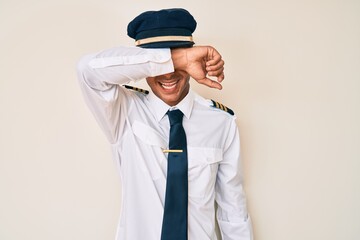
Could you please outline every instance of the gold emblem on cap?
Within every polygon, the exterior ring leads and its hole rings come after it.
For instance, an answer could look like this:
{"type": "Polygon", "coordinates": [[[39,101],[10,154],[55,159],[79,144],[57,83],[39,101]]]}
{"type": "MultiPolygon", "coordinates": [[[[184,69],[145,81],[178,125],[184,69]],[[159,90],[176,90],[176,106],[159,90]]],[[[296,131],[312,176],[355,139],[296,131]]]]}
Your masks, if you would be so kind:
{"type": "Polygon", "coordinates": [[[191,36],[160,36],[156,37],[153,37],[137,40],[135,43],[136,46],[151,43],[158,42],[175,41],[188,41],[193,42],[193,37],[191,36]]]}

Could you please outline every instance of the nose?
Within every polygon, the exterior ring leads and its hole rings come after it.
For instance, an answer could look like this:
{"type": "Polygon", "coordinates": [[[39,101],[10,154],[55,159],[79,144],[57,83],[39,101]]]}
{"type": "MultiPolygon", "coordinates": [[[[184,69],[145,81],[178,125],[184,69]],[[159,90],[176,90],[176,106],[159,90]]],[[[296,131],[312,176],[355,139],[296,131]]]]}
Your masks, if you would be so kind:
{"type": "Polygon", "coordinates": [[[160,80],[169,80],[173,78],[173,74],[175,73],[171,72],[173,73],[162,74],[164,75],[159,76],[160,80]]]}

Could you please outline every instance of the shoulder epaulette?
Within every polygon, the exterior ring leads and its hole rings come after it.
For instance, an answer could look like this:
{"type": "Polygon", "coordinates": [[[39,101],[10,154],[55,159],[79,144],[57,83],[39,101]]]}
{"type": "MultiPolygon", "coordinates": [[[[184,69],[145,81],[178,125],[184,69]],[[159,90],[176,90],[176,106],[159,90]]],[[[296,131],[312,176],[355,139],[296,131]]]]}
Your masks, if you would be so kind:
{"type": "Polygon", "coordinates": [[[130,89],[141,93],[148,94],[149,94],[149,91],[147,90],[142,89],[132,86],[127,85],[123,85],[126,89],[130,89]]]}
{"type": "Polygon", "coordinates": [[[220,103],[213,100],[211,100],[213,104],[213,106],[211,106],[222,110],[230,114],[230,115],[234,115],[233,109],[232,111],[230,108],[229,108],[220,103]]]}

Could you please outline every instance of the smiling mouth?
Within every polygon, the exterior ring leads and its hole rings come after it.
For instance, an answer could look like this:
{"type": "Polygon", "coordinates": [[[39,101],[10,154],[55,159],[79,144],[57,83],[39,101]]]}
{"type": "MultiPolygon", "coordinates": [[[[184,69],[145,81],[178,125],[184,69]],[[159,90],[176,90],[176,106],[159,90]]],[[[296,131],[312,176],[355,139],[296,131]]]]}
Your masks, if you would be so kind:
{"type": "Polygon", "coordinates": [[[163,88],[167,90],[170,90],[175,88],[178,82],[178,80],[174,80],[176,81],[166,82],[159,82],[162,87],[163,88]]]}

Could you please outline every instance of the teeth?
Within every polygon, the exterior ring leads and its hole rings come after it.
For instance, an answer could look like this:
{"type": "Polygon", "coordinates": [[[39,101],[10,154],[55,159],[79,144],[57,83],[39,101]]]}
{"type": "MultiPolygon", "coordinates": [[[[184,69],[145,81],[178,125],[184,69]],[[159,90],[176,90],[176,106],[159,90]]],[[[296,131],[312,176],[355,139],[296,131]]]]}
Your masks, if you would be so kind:
{"type": "Polygon", "coordinates": [[[166,89],[171,89],[175,87],[177,82],[176,80],[176,82],[166,83],[161,83],[162,87],[166,89]]]}
{"type": "Polygon", "coordinates": [[[171,89],[175,87],[175,85],[171,86],[167,86],[163,85],[163,88],[167,89],[171,89]]]}

